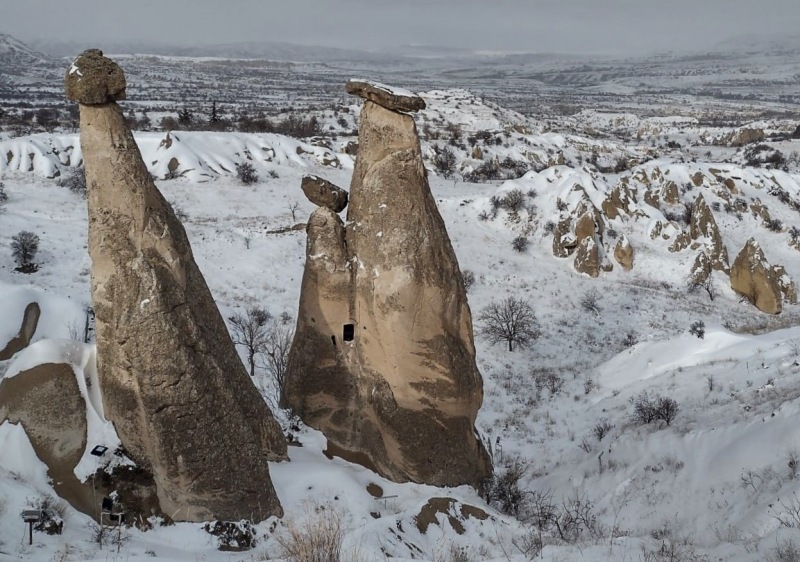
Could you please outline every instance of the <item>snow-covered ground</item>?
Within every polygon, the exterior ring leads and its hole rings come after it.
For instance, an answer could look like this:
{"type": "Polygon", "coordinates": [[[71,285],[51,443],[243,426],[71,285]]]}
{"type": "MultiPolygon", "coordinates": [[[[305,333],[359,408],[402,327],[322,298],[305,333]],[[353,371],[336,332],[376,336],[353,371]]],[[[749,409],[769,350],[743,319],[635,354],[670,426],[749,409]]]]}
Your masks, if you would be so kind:
{"type": "MultiPolygon", "coordinates": [[[[341,518],[351,559],[369,560],[533,560],[536,550],[528,548],[539,535],[530,509],[548,497],[561,513],[582,505],[589,528],[577,527],[568,541],[552,526],[542,531],[543,560],[768,560],[787,539],[800,543],[800,470],[800,441],[795,430],[800,419],[800,331],[797,305],[787,305],[779,317],[766,316],[734,295],[724,274],[714,273],[714,301],[703,292],[687,292],[686,281],[695,252],[668,252],[672,239],[650,238],[653,221],[666,217],[651,206],[647,216],[610,219],[607,226],[627,237],[637,252],[632,272],[618,267],[594,280],[576,273],[570,259],[555,258],[546,224],[570,211],[576,183],[599,203],[625,174],[642,198],[656,171],[681,187],[681,204],[703,194],[709,205],[723,204],[716,177],[732,179],[747,202],[758,197],[785,226],[780,233],[768,229],[751,213],[714,212],[732,260],[751,235],[761,243],[771,264],[782,263],[795,281],[800,281],[800,262],[785,230],[799,221],[797,212],[767,193],[774,184],[797,197],[800,176],[724,163],[694,163],[664,154],[633,170],[606,174],[580,164],[597,151],[649,161],[649,147],[552,132],[513,113],[479,103],[461,91],[426,93],[429,107],[419,124],[444,132],[449,122],[469,133],[492,129],[502,141],[485,150],[500,159],[510,155],[536,163],[524,153],[534,146],[564,153],[566,163],[505,182],[470,183],[430,175],[433,191],[462,267],[476,276],[468,294],[477,328],[481,309],[509,295],[527,299],[535,309],[543,334],[528,348],[509,352],[476,335],[479,366],[484,376],[485,399],[477,427],[492,446],[497,474],[514,465],[523,467],[523,522],[490,507],[471,488],[446,489],[389,482],[358,466],[323,456],[324,436],[307,428],[299,436],[303,447],[290,447],[291,461],[269,467],[287,517],[259,523],[256,549],[241,553],[218,552],[216,540],[195,523],[126,531],[124,545],[97,545],[90,519],[67,506],[63,536],[36,534],[30,547],[19,512],[53,490],[22,429],[7,423],[0,427],[0,560],[277,560],[278,538],[310,517],[341,518]],[[644,393],[675,399],[679,410],[673,421],[639,424],[633,420],[634,406],[644,393]],[[461,521],[458,503],[448,509],[456,523],[442,513],[423,533],[418,516],[430,499],[439,496],[482,508],[490,517],[461,521]],[[515,215],[501,209],[494,218],[478,219],[492,208],[491,199],[517,189],[526,194],[526,207],[515,215]],[[511,241],[522,234],[530,240],[526,253],[514,252],[511,241]],[[687,333],[692,322],[705,322],[704,339],[687,333]],[[581,303],[589,291],[598,291],[593,310],[581,303]],[[697,171],[705,175],[703,186],[687,188],[697,171]],[[384,499],[377,499],[366,490],[371,483],[381,487],[384,499]]],[[[310,172],[347,187],[353,159],[334,150],[274,135],[176,132],[169,147],[162,133],[136,134],[145,158],[166,198],[179,210],[199,265],[225,318],[253,303],[295,316],[305,255],[305,231],[286,228],[304,222],[313,209],[300,190],[300,178],[310,172]],[[232,171],[243,161],[252,162],[262,178],[255,185],[241,186],[232,171]],[[171,158],[180,162],[170,175],[171,158]]],[[[0,141],[0,174],[9,200],[0,216],[0,348],[18,332],[26,304],[38,301],[43,313],[31,347],[0,366],[0,375],[10,376],[38,359],[67,356],[80,380],[90,373],[91,347],[69,354],[71,328],[84,322],[84,307],[90,300],[86,202],[48,177],[80,157],[75,135],[38,135],[0,141]],[[27,275],[15,271],[9,248],[12,236],[23,229],[39,234],[38,272],[27,275]]],[[[644,126],[637,117],[587,118],[585,123],[601,131],[644,126]]],[[[647,127],[696,127],[689,118],[650,120],[647,127]]],[[[457,165],[462,171],[475,164],[469,150],[456,147],[457,165]]],[[[256,384],[272,400],[268,375],[260,372],[256,384]]],[[[102,410],[94,407],[95,429],[102,431],[102,410]]]]}

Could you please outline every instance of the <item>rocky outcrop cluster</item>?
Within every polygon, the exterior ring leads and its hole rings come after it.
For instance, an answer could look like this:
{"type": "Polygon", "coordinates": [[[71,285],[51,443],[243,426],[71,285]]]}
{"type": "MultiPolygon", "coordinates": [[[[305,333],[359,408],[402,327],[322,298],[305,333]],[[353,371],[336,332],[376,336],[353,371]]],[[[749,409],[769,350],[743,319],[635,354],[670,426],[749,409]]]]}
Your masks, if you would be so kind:
{"type": "Polygon", "coordinates": [[[735,259],[730,272],[731,288],[746,298],[761,311],[770,314],[779,314],[782,310],[782,305],[784,301],[794,304],[797,299],[796,290],[794,284],[786,273],[785,268],[779,265],[771,266],[768,262],[761,247],[754,239],[750,238],[735,259]]]}
{"type": "MultiPolygon", "coordinates": [[[[576,185],[573,190],[581,193],[582,197],[576,208],[575,212],[561,219],[555,228],[553,238],[553,254],[558,257],[568,257],[574,254],[574,267],[576,271],[594,277],[598,277],[602,271],[611,271],[613,266],[607,257],[603,237],[605,230],[605,224],[603,215],[593,204],[580,185],[576,185]]],[[[625,196],[617,192],[618,199],[608,199],[603,207],[616,213],[620,207],[625,207],[625,196]]]]}
{"type": "Polygon", "coordinates": [[[97,362],[106,417],[112,421],[126,450],[138,464],[153,474],[161,509],[175,520],[262,518],[283,513],[270,479],[267,461],[286,459],[286,446],[282,431],[246,373],[211,294],[195,262],[184,228],[153,182],[116,100],[125,98],[125,78],[120,68],[96,49],[81,54],[66,72],[66,95],[80,104],[81,141],[88,189],[89,251],[92,261],[92,294],[96,316],[97,362]]]}
{"type": "Polygon", "coordinates": [[[482,400],[482,378],[476,366],[471,315],[459,267],[444,225],[430,191],[414,119],[406,113],[424,108],[424,101],[412,93],[361,81],[348,83],[347,91],[366,99],[360,116],[359,151],[351,185],[346,227],[338,215],[339,189],[312,179],[303,182],[310,200],[320,206],[308,221],[306,258],[296,330],[287,369],[284,399],[309,425],[322,431],[328,440],[328,452],[369,467],[390,479],[441,485],[477,484],[491,474],[491,463],[473,425],[482,400]]]}

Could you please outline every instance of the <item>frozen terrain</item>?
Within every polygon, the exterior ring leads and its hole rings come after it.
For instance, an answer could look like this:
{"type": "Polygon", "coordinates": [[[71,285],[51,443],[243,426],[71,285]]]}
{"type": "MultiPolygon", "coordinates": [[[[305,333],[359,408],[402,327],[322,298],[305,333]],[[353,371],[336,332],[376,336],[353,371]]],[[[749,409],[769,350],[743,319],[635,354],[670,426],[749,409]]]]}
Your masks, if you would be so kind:
{"type": "MultiPolygon", "coordinates": [[[[437,90],[424,94],[429,106],[418,119],[434,194],[463,270],[475,276],[468,294],[476,328],[481,328],[480,311],[508,295],[527,299],[535,309],[542,335],[528,347],[510,352],[475,335],[485,394],[477,428],[492,447],[497,475],[518,469],[522,497],[514,518],[499,500],[489,505],[473,490],[390,483],[358,465],[324,457],[325,437],[305,427],[298,434],[302,447],[290,447],[291,462],[269,466],[286,518],[258,523],[256,549],[240,553],[223,552],[199,524],[158,525],[147,533],[127,528],[101,545],[91,519],[65,506],[63,536],[36,534],[30,547],[19,513],[54,492],[22,429],[7,423],[0,427],[0,560],[243,561],[279,559],[279,537],[315,518],[341,520],[348,559],[449,561],[596,560],[703,560],[758,561],[778,558],[792,540],[800,546],[800,442],[796,429],[800,416],[800,308],[787,304],[780,316],[767,316],[739,298],[722,272],[712,274],[713,301],[704,290],[689,291],[686,284],[696,252],[668,250],[681,228],[684,206],[701,194],[712,208],[732,261],[750,236],[761,244],[771,264],[783,264],[792,280],[800,281],[800,259],[790,228],[799,223],[800,175],[791,157],[782,170],[753,166],[744,148],[714,143],[742,126],[709,125],[696,116],[646,117],[592,110],[559,120],[530,119],[459,90],[437,90]],[[575,272],[572,258],[554,258],[549,224],[574,209],[577,184],[597,206],[625,176],[637,196],[637,213],[606,220],[608,250],[624,234],[636,251],[632,272],[618,266],[594,280],[575,272]],[[673,420],[638,424],[633,413],[642,393],[674,399],[679,409],[673,420]],[[678,201],[657,209],[643,202],[647,190],[660,190],[668,180],[678,185],[678,201]],[[431,498],[454,498],[428,525],[423,513],[431,498]],[[525,203],[513,212],[493,204],[518,189],[525,203]],[[560,527],[536,522],[548,505],[559,514],[560,527]],[[750,210],[757,198],[779,227],[750,210]],[[478,506],[488,518],[464,516],[462,505],[478,506]],[[705,322],[704,339],[688,333],[695,321],[705,322]],[[529,241],[525,252],[514,251],[511,242],[521,236],[529,241]],[[668,225],[664,236],[651,237],[656,220],[668,225]],[[381,487],[382,499],[368,492],[369,484],[381,487]],[[737,211],[735,197],[745,200],[745,209],[737,211]],[[446,148],[453,159],[441,161],[446,148]],[[731,179],[736,196],[724,184],[731,179]]],[[[354,159],[342,152],[352,138],[356,105],[348,100],[346,113],[319,112],[324,127],[334,127],[337,138],[320,142],[267,134],[185,132],[136,134],[145,160],[186,227],[198,263],[225,318],[255,303],[274,313],[296,314],[305,253],[304,222],[314,207],[299,190],[302,175],[315,174],[347,187],[354,159]],[[248,187],[236,180],[236,164],[251,162],[261,179],[248,187]]],[[[60,358],[71,364],[79,380],[92,376],[92,347],[69,340],[90,301],[86,201],[57,183],[81,159],[77,134],[57,132],[0,139],[0,176],[9,199],[0,215],[0,349],[18,332],[25,305],[38,301],[43,312],[31,346],[0,365],[0,376],[11,376],[30,365],[60,358]],[[9,251],[12,236],[25,229],[41,238],[35,274],[18,273],[9,251]]],[[[114,445],[99,408],[92,400],[91,439],[114,445]]],[[[789,134],[797,124],[779,118],[746,124],[770,134],[789,134]]],[[[255,382],[268,401],[275,403],[274,385],[262,369],[255,382]]],[[[784,137],[764,142],[789,157],[799,141],[784,137]]]]}

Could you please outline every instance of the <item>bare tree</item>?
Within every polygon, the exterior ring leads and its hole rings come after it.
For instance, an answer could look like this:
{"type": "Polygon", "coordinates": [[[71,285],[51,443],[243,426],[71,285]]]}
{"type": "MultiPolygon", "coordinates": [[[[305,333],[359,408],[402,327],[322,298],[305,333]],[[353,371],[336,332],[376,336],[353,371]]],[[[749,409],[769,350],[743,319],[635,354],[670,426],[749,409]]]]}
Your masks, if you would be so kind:
{"type": "Polygon", "coordinates": [[[278,404],[282,401],[285,380],[285,376],[290,350],[294,335],[294,330],[291,324],[291,317],[287,314],[270,322],[267,331],[267,335],[264,347],[264,368],[275,381],[278,392],[278,404]]]}
{"type": "Polygon", "coordinates": [[[37,270],[38,266],[32,262],[38,250],[39,242],[39,237],[34,233],[27,231],[22,231],[12,237],[12,242],[11,247],[12,251],[12,255],[18,265],[17,270],[24,273],[31,273],[37,270]]]}
{"type": "Polygon", "coordinates": [[[298,202],[294,201],[289,204],[289,210],[291,214],[293,223],[296,219],[296,213],[298,210],[300,206],[298,202]]]}
{"type": "Polygon", "coordinates": [[[541,334],[535,313],[528,301],[519,299],[512,296],[498,302],[493,302],[480,313],[479,320],[481,324],[480,333],[492,343],[507,342],[509,351],[513,351],[515,343],[520,347],[525,347],[538,338],[541,334]]]}
{"type": "Polygon", "coordinates": [[[255,377],[256,355],[263,352],[267,345],[268,337],[268,322],[272,318],[270,313],[261,307],[253,306],[246,309],[244,314],[239,312],[228,318],[232,331],[232,338],[235,344],[245,347],[248,353],[248,363],[251,377],[255,377]]]}
{"type": "Polygon", "coordinates": [[[713,284],[712,278],[709,274],[706,278],[701,281],[699,280],[691,280],[689,283],[689,291],[690,293],[698,289],[702,289],[706,292],[712,302],[715,297],[715,292],[713,284]]]}

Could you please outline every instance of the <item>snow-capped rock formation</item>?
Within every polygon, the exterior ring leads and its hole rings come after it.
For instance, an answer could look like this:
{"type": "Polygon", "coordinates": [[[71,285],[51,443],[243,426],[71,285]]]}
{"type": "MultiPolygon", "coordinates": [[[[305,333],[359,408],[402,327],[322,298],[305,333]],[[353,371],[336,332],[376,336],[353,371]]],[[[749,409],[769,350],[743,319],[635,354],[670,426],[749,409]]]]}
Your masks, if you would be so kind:
{"type": "Polygon", "coordinates": [[[97,363],[106,417],[113,422],[123,444],[134,460],[153,474],[162,511],[177,520],[239,519],[245,516],[261,519],[283,513],[270,479],[267,461],[285,459],[286,445],[280,428],[245,372],[215,302],[196,264],[183,226],[152,180],[116,100],[125,98],[125,80],[120,68],[95,49],[81,54],[66,72],[66,94],[80,105],[81,142],[85,163],[89,202],[89,252],[92,259],[92,293],[96,315],[97,363]]]}
{"type": "Polygon", "coordinates": [[[476,365],[471,316],[459,267],[446,230],[429,188],[414,118],[391,107],[410,110],[422,105],[410,93],[352,86],[347,90],[367,97],[361,115],[358,158],[352,181],[346,227],[332,209],[318,208],[309,219],[306,262],[296,331],[286,376],[285,399],[306,422],[326,434],[329,452],[373,469],[389,479],[452,486],[462,484],[476,485],[491,474],[491,463],[475,430],[475,419],[483,398],[482,379],[476,365]]]}

